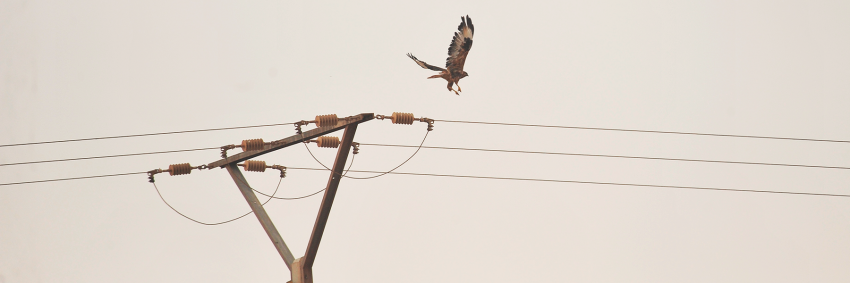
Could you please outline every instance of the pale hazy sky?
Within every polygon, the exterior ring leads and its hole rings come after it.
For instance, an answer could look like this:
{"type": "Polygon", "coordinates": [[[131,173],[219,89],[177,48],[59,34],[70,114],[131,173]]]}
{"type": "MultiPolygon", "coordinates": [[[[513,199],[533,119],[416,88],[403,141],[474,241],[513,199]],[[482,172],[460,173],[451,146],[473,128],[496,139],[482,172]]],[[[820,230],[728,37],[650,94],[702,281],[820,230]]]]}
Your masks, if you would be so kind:
{"type": "MultiPolygon", "coordinates": [[[[0,144],[290,122],[327,114],[410,112],[435,119],[481,121],[850,140],[850,1],[496,1],[346,2],[300,1],[0,1],[0,144]],[[458,97],[404,55],[409,52],[429,63],[442,66],[450,39],[463,15],[470,15],[477,29],[458,97]]],[[[313,269],[317,282],[850,282],[850,198],[595,185],[386,175],[373,180],[343,180],[313,269]]],[[[202,226],[182,218],[164,205],[143,175],[0,187],[0,282],[286,282],[290,274],[254,216],[219,226],[202,226]]],[[[850,194],[849,170],[455,151],[424,149],[399,171],[408,172],[850,194]]],[[[850,144],[746,139],[437,123],[424,145],[842,166],[850,166],[850,144]]],[[[222,146],[253,138],[278,139],[294,134],[292,126],[244,130],[0,148],[0,163],[222,146]]],[[[212,169],[181,176],[156,176],[162,195],[178,209],[202,221],[217,222],[239,215],[250,209],[225,170],[212,169]]],[[[196,152],[0,167],[0,183],[143,171],[184,162],[200,165],[219,159],[217,150],[196,152]]],[[[294,201],[271,201],[265,208],[297,258],[304,253],[321,197],[294,201]]],[[[425,125],[401,126],[374,120],[359,126],[355,142],[418,145],[425,132],[425,125]]],[[[353,169],[388,170],[407,158],[414,149],[363,146],[353,169]]],[[[280,196],[299,196],[319,190],[327,183],[327,172],[290,170],[280,189],[280,196]]],[[[261,157],[269,163],[293,167],[319,167],[301,145],[261,157]]],[[[244,173],[255,189],[270,193],[278,182],[277,173],[244,173]]],[[[314,150],[323,162],[332,163],[334,150],[314,150]]]]}

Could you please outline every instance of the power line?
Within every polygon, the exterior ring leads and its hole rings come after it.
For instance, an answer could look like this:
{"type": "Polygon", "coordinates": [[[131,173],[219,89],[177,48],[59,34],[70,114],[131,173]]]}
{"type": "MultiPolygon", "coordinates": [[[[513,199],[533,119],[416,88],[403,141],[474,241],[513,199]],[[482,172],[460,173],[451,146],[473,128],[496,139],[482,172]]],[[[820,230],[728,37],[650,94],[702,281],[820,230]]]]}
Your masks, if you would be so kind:
{"type": "Polygon", "coordinates": [[[725,137],[745,138],[766,139],[783,140],[806,141],[824,142],[843,143],[850,143],[850,140],[839,140],[821,139],[799,138],[764,136],[723,134],[705,133],[688,132],[668,131],[644,130],[631,129],[609,128],[590,127],[568,126],[547,125],[529,124],[510,123],[490,122],[470,121],[448,120],[442,120],[434,119],[434,121],[453,123],[484,124],[491,125],[516,126],[553,128],[574,129],[590,130],[613,131],[630,132],[651,133],[668,134],[691,135],[725,137]]]}
{"type": "MultiPolygon", "coordinates": [[[[67,178],[32,181],[0,184],[0,186],[26,184],[46,182],[63,181],[84,179],[119,176],[139,174],[144,174],[148,172],[135,172],[129,173],[112,174],[91,176],[67,178]]],[[[242,218],[254,212],[251,211],[242,215],[225,221],[210,223],[199,221],[182,213],[169,204],[163,197],[155,183],[153,183],[158,195],[165,204],[175,212],[185,218],[194,222],[204,225],[218,225],[228,223],[242,218]]],[[[315,195],[324,190],[324,189],[311,194],[299,197],[287,198],[277,197],[275,196],[279,188],[282,178],[281,179],[272,195],[268,195],[251,188],[256,192],[268,197],[270,198],[263,203],[264,205],[272,199],[294,200],[306,198],[315,195]]]]}
{"type": "Polygon", "coordinates": [[[15,185],[26,184],[37,183],[48,182],[63,181],[83,179],[97,178],[108,177],[119,176],[139,174],[145,174],[148,172],[144,172],[121,173],[117,174],[97,175],[93,176],[77,177],[68,178],[52,179],[41,180],[31,181],[20,182],[8,183],[0,183],[0,186],[15,185]]]}
{"type": "MultiPolygon", "coordinates": [[[[272,195],[271,196],[252,188],[253,191],[260,194],[270,198],[286,200],[294,200],[306,198],[320,193],[326,190],[326,188],[322,188],[322,189],[311,194],[299,197],[286,198],[280,197],[276,197],[272,195]]],[[[348,167],[342,175],[344,177],[345,177],[353,165],[354,161],[354,157],[357,155],[353,155],[348,167]]],[[[316,161],[318,162],[317,158],[316,161]]],[[[308,150],[309,152],[309,147],[308,150]]],[[[315,155],[314,158],[315,160],[315,155]]]]}
{"type": "MultiPolygon", "coordinates": [[[[402,172],[388,172],[360,170],[350,170],[350,172],[371,173],[382,173],[402,175],[442,177],[505,180],[568,183],[627,186],[684,189],[745,192],[781,194],[820,196],[841,197],[850,197],[850,195],[838,194],[814,193],[761,190],[735,189],[704,187],[642,184],[586,181],[546,179],[506,177],[504,177],[441,174],[402,172]]],[[[0,184],[0,186],[60,181],[118,176],[136,174],[144,174],[148,172],[135,172],[133,173],[127,173],[68,178],[43,180],[0,184]]],[[[326,171],[326,169],[322,168],[290,167],[286,169],[321,171],[326,171]]]]}
{"type": "MultiPolygon", "coordinates": [[[[848,170],[850,167],[840,166],[807,165],[803,164],[774,163],[714,160],[654,157],[638,156],[612,155],[556,152],[530,151],[495,149],[473,148],[449,147],[425,146],[385,144],[365,143],[360,143],[360,145],[388,147],[422,148],[435,149],[473,151],[513,153],[530,154],[553,155],[616,158],[655,160],[693,162],[718,163],[733,164],[796,167],[828,169],[837,169],[848,170]]],[[[71,161],[134,156],[171,153],[219,149],[219,147],[203,148],[176,150],[126,154],[60,159],[23,162],[10,163],[0,164],[0,166],[7,166],[31,164],[71,161]]],[[[313,156],[314,160],[317,157],[313,156]]]]}
{"type": "MultiPolygon", "coordinates": [[[[462,175],[442,174],[420,173],[398,172],[391,172],[387,174],[407,175],[420,176],[443,177],[466,178],[523,181],[550,182],[565,183],[593,184],[600,185],[634,186],[643,187],[666,188],[701,190],[725,191],[744,192],[781,194],[820,196],[841,197],[850,197],[850,195],[838,194],[812,193],[762,190],[734,189],[707,187],[681,186],[623,183],[586,181],[568,180],[545,179],[527,178],[503,177],[480,176],[462,175]]],[[[303,170],[310,170],[327,171],[321,168],[287,167],[288,169],[303,170]]],[[[372,173],[384,173],[379,171],[351,170],[351,172],[372,173]]]]}
{"type": "MultiPolygon", "coordinates": [[[[204,225],[212,226],[216,225],[225,224],[242,218],[248,215],[253,213],[253,210],[243,214],[243,215],[227,220],[213,223],[203,222],[190,217],[182,213],[169,204],[163,197],[155,183],[152,183],[157,193],[161,199],[168,207],[181,216],[196,223],[204,225]]],[[[281,178],[274,192],[266,201],[261,204],[263,206],[269,202],[274,196],[277,192],[281,183],[283,178],[281,178]]]]}
{"type": "MultiPolygon", "coordinates": [[[[850,143],[850,140],[813,139],[809,138],[800,138],[780,137],[766,136],[744,135],[721,134],[671,131],[641,130],[635,129],[610,128],[569,126],[512,123],[474,121],[446,120],[434,119],[434,121],[453,123],[484,124],[491,125],[535,127],[573,129],[611,131],[671,134],[708,136],[727,137],[746,138],[767,139],[822,142],[845,143],[850,143]]],[[[214,131],[252,128],[289,125],[293,123],[275,123],[273,124],[267,124],[246,126],[215,128],[191,130],[150,133],[143,134],[123,135],[73,139],[59,140],[36,142],[9,144],[0,145],[0,147],[7,147],[72,142],[124,138],[162,135],[214,131]]]]}
{"type": "MultiPolygon", "coordinates": [[[[355,177],[347,176],[347,172],[341,176],[344,177],[354,179],[370,179],[379,177],[387,174],[394,171],[402,166],[412,159],[419,151],[427,138],[429,131],[427,131],[423,139],[419,146],[410,146],[413,147],[417,147],[416,151],[408,158],[403,162],[389,171],[383,172],[377,175],[366,177],[355,177]]],[[[327,170],[330,171],[332,170],[326,166],[316,158],[305,144],[305,147],[316,162],[318,163],[327,170]]],[[[352,157],[352,165],[353,163],[354,157],[352,157]]],[[[349,168],[350,170],[350,165],[349,168]]]]}
{"type": "Polygon", "coordinates": [[[304,196],[287,198],[281,197],[276,197],[272,195],[271,196],[256,190],[256,189],[251,188],[255,192],[267,197],[270,197],[275,199],[286,200],[295,200],[302,199],[316,195],[326,190],[325,189],[325,188],[310,194],[304,196]]]}
{"type": "Polygon", "coordinates": [[[718,163],[732,164],[757,165],[799,167],[829,169],[850,169],[850,167],[836,166],[807,165],[801,164],[772,163],[758,162],[731,161],[715,160],[691,159],[653,157],[614,155],[590,154],[532,151],[509,150],[497,149],[470,148],[450,147],[422,146],[403,145],[382,144],[360,143],[360,145],[391,147],[396,147],[415,148],[419,147],[429,149],[459,150],[470,151],[496,152],[511,153],[533,154],[552,155],[578,156],[593,157],[620,158],[653,160],[676,161],[695,162],[718,163]]]}
{"type": "MultiPolygon", "coordinates": [[[[417,153],[419,148],[450,150],[493,152],[531,154],[573,156],[635,159],[650,160],[677,161],[690,162],[716,163],[750,165],[776,166],[805,168],[834,169],[848,170],[850,167],[842,166],[832,166],[780,163],[755,162],[716,160],[673,158],[637,156],[616,155],[573,153],[555,152],[529,151],[498,149],[472,148],[452,147],[424,146],[421,143],[419,146],[411,145],[382,144],[370,143],[360,143],[360,145],[372,146],[389,147],[417,148],[417,153]]],[[[6,166],[59,162],[121,157],[171,153],[218,149],[220,147],[203,148],[163,151],[125,154],[98,156],[36,161],[21,162],[0,164],[0,167],[6,166]]],[[[349,177],[356,179],[363,179],[356,177],[349,177]]],[[[315,156],[312,157],[318,162],[315,156]]]]}
{"type": "Polygon", "coordinates": [[[6,147],[32,145],[58,143],[84,141],[124,138],[149,136],[188,133],[212,131],[228,130],[239,129],[252,128],[265,127],[286,125],[290,125],[293,123],[277,123],[275,124],[270,124],[247,126],[232,127],[216,128],[193,130],[176,131],[155,133],[139,134],[127,135],[111,136],[87,138],[60,140],[36,142],[24,143],[10,144],[0,145],[0,147],[6,147]]]}
{"type": "Polygon", "coordinates": [[[135,156],[144,155],[159,154],[170,153],[183,152],[196,151],[216,149],[220,149],[220,147],[210,147],[208,148],[201,148],[191,149],[177,150],[163,151],[151,152],[139,153],[125,154],[111,155],[101,156],[85,157],[62,159],[48,160],[36,161],[24,162],[10,163],[0,164],[0,166],[22,165],[27,164],[47,163],[56,162],[73,161],[94,159],[109,158],[120,157],[135,156]]]}

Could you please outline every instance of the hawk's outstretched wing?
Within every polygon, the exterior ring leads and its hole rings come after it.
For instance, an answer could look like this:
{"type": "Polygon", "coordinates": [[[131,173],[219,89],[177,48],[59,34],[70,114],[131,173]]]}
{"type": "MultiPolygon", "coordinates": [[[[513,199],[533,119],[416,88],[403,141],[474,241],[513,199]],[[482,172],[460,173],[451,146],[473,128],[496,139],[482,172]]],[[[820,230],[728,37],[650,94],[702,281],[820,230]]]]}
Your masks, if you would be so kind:
{"type": "Polygon", "coordinates": [[[419,60],[414,56],[412,54],[408,53],[407,56],[411,58],[413,60],[420,66],[423,68],[432,70],[437,71],[445,71],[445,69],[435,66],[431,65],[419,60]]]}
{"type": "Polygon", "coordinates": [[[453,40],[450,45],[448,52],[449,56],[446,61],[446,68],[450,70],[454,76],[456,72],[462,72],[467,55],[472,45],[472,40],[474,32],[474,27],[471,20],[468,15],[466,17],[462,17],[462,21],[458,28],[458,32],[455,32],[453,40]]]}

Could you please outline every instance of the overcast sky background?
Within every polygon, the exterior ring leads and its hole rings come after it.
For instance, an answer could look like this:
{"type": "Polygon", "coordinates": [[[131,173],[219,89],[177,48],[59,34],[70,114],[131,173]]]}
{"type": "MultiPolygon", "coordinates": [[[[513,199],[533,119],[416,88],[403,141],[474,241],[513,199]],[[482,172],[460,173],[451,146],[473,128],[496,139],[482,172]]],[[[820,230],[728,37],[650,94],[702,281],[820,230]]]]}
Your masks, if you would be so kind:
{"type": "MultiPolygon", "coordinates": [[[[0,144],[291,122],[331,113],[339,115],[403,112],[438,119],[850,140],[850,1],[444,1],[410,2],[296,1],[1,1],[0,6],[0,144]],[[472,17],[476,30],[460,97],[447,91],[443,80],[425,80],[434,73],[418,67],[404,55],[409,52],[432,65],[443,65],[449,41],[463,14],[472,17]]],[[[317,282],[850,282],[850,198],[578,184],[387,175],[373,180],[342,180],[314,267],[317,282]]],[[[164,205],[144,175],[127,176],[0,187],[0,282],[286,282],[291,275],[254,216],[219,226],[202,226],[181,217],[164,205]]],[[[398,171],[407,172],[850,194],[849,170],[800,168],[424,149],[398,171]]],[[[424,145],[842,166],[850,166],[850,144],[437,123],[424,145]]],[[[222,146],[253,138],[276,140],[295,134],[292,125],[241,130],[0,148],[0,163],[222,146]]],[[[223,221],[250,210],[225,170],[213,168],[183,176],[157,175],[157,183],[165,199],[182,212],[205,222],[223,221]]],[[[217,150],[0,167],[0,183],[145,171],[178,163],[205,164],[219,159],[217,150]]],[[[304,254],[321,196],[295,201],[272,200],[265,208],[297,258],[304,254]]],[[[355,142],[415,145],[422,141],[426,125],[400,126],[382,120],[361,124],[355,142]]],[[[405,160],[415,149],[363,146],[352,168],[363,170],[389,170],[405,160]]],[[[327,184],[328,172],[289,170],[278,195],[289,197],[313,193],[327,184]]],[[[319,167],[300,144],[259,158],[269,163],[293,167],[319,167]]],[[[270,194],[279,180],[276,173],[244,173],[254,188],[270,194]]],[[[313,148],[318,158],[330,166],[335,150],[313,148]]]]}

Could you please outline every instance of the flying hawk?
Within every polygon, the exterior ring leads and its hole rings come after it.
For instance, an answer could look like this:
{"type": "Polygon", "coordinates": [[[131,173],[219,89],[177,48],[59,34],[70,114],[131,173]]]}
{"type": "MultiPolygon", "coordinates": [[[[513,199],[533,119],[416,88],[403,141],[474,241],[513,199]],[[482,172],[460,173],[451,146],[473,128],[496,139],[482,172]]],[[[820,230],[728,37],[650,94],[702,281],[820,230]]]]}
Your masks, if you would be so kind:
{"type": "Polygon", "coordinates": [[[428,79],[435,78],[442,78],[448,81],[447,87],[449,91],[454,91],[457,95],[461,89],[457,82],[469,74],[463,70],[464,64],[473,42],[474,27],[471,20],[468,15],[465,17],[461,17],[462,21],[458,27],[458,32],[455,32],[454,37],[449,47],[448,52],[449,56],[446,61],[446,69],[431,65],[417,59],[416,57],[409,53],[406,55],[423,68],[441,72],[439,74],[428,77],[428,79]],[[457,92],[452,88],[453,84],[457,85],[457,92]]]}

